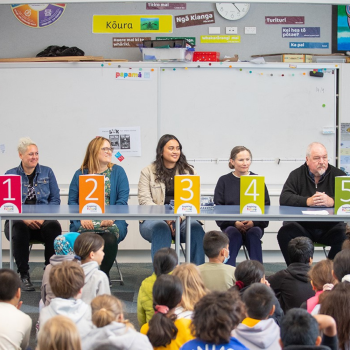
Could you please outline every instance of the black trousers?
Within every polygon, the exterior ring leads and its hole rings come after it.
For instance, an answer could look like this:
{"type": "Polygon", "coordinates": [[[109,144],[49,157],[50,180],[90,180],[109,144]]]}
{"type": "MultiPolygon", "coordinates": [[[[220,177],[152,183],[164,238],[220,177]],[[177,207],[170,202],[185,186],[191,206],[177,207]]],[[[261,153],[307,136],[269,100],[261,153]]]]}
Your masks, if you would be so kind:
{"type": "MultiPolygon", "coordinates": [[[[13,253],[17,266],[18,271],[21,275],[29,273],[29,242],[32,240],[36,240],[42,242],[45,246],[45,265],[49,264],[50,257],[55,254],[54,247],[54,241],[57,236],[61,234],[62,230],[58,221],[54,220],[45,220],[39,230],[33,230],[26,225],[22,220],[14,220],[12,223],[12,237],[13,253]]],[[[5,236],[9,241],[9,221],[5,221],[5,236]]]]}
{"type": "Polygon", "coordinates": [[[345,231],[346,233],[346,224],[342,222],[284,222],[278,233],[277,237],[279,245],[287,265],[291,264],[288,253],[288,243],[294,238],[302,236],[310,238],[314,242],[324,244],[331,247],[328,257],[330,259],[334,259],[335,255],[341,250],[342,244],[346,238],[345,231]]]}
{"type": "Polygon", "coordinates": [[[110,232],[106,232],[100,233],[99,232],[95,234],[97,234],[101,236],[104,240],[104,250],[105,255],[101,264],[100,269],[101,271],[105,272],[108,277],[109,277],[109,272],[112,267],[117,255],[118,249],[118,240],[115,234],[110,232]]]}

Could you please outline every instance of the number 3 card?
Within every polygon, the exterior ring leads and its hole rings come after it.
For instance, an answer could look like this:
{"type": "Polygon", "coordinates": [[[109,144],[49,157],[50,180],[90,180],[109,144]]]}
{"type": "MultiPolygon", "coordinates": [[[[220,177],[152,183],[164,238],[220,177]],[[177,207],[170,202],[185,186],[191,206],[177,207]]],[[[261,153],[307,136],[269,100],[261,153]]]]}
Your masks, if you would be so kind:
{"type": "Polygon", "coordinates": [[[22,196],[21,175],[0,175],[0,213],[22,213],[22,196]]]}
{"type": "Polygon", "coordinates": [[[174,182],[174,212],[178,214],[195,214],[200,213],[200,176],[196,175],[176,175],[174,182]]]}
{"type": "Polygon", "coordinates": [[[247,213],[256,214],[264,214],[265,204],[265,190],[264,177],[255,175],[240,176],[240,213],[249,214],[247,213]]]}
{"type": "Polygon", "coordinates": [[[105,213],[105,179],[103,175],[92,175],[79,175],[79,213],[105,213]]]}

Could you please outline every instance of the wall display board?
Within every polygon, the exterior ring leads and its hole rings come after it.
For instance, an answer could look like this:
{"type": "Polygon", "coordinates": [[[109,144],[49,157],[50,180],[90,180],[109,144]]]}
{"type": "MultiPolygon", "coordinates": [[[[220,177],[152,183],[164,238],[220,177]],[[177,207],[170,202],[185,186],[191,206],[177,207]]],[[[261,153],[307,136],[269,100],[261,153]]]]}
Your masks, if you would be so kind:
{"type": "Polygon", "coordinates": [[[213,63],[210,68],[207,63],[198,68],[198,64],[164,63],[134,63],[62,63],[0,64],[0,71],[0,174],[20,163],[17,151],[18,138],[28,135],[38,144],[41,164],[52,167],[60,185],[69,184],[75,171],[80,167],[89,141],[98,134],[100,128],[140,126],[141,142],[141,157],[128,157],[121,152],[125,158],[121,164],[116,157],[114,162],[123,166],[131,184],[137,185],[141,169],[153,161],[158,138],[165,133],[175,134],[182,143],[184,152],[201,177],[201,184],[215,184],[220,176],[229,172],[228,161],[230,150],[237,145],[244,145],[252,150],[253,156],[252,171],[264,176],[266,184],[283,185],[290,171],[304,162],[306,146],[312,141],[319,141],[325,144],[329,151],[330,163],[335,165],[336,139],[336,77],[334,65],[323,66],[323,77],[310,77],[309,72],[315,66],[303,64],[292,70],[287,64],[269,64],[257,66],[240,63],[229,69],[229,64],[213,63]],[[148,79],[131,80],[124,74],[137,71],[141,75],[148,73],[148,79]]]}

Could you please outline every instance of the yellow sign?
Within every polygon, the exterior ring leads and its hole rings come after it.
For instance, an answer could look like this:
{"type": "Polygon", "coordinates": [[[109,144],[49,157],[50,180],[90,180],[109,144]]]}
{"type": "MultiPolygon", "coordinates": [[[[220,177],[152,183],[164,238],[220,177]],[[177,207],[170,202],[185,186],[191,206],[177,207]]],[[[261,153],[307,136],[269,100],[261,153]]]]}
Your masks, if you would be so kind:
{"type": "Polygon", "coordinates": [[[249,214],[264,214],[265,204],[265,190],[264,177],[255,175],[249,175],[245,176],[240,176],[240,213],[249,214]]]}
{"type": "Polygon", "coordinates": [[[200,176],[196,175],[175,175],[174,190],[174,212],[180,214],[195,214],[200,213],[200,176]]]}
{"type": "Polygon", "coordinates": [[[172,33],[173,17],[172,15],[93,15],[93,33],[172,33]]]}
{"type": "Polygon", "coordinates": [[[79,213],[105,213],[105,179],[103,175],[79,175],[79,213]]]}
{"type": "Polygon", "coordinates": [[[240,43],[240,35],[202,35],[200,38],[201,43],[240,43]]]}

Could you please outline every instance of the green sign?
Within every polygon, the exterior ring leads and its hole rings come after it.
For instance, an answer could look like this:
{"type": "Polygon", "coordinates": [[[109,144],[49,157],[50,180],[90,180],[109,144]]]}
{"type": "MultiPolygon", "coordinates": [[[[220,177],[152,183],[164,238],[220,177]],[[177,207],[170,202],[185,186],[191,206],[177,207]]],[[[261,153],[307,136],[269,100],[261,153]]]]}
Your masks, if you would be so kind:
{"type": "Polygon", "coordinates": [[[264,214],[265,204],[265,185],[263,176],[252,175],[240,176],[240,213],[249,214],[264,214]]]}
{"type": "Polygon", "coordinates": [[[350,213],[350,177],[348,176],[340,176],[335,178],[335,192],[334,209],[334,213],[337,215],[349,215],[350,213]]]}
{"type": "Polygon", "coordinates": [[[194,37],[156,37],[156,40],[180,40],[184,39],[188,41],[191,45],[195,46],[196,42],[196,38],[194,37]]]}

